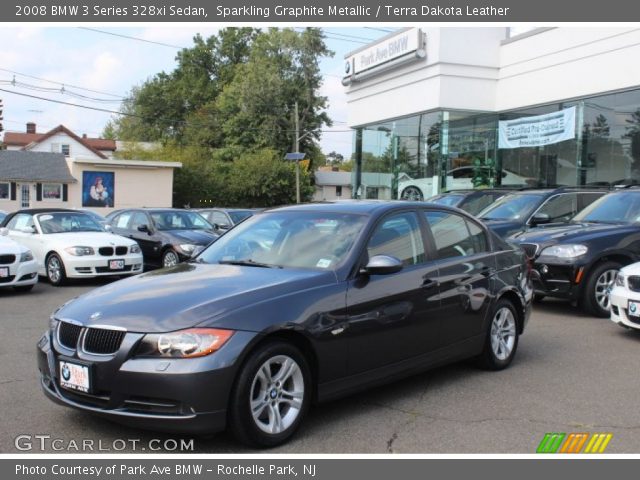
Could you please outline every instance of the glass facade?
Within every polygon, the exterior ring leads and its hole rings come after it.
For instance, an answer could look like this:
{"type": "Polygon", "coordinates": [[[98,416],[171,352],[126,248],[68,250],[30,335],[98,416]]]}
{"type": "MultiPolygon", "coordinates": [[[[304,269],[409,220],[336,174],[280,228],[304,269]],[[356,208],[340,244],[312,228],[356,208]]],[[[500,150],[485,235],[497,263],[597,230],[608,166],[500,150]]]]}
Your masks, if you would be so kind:
{"type": "Polygon", "coordinates": [[[355,198],[403,199],[424,199],[445,190],[506,186],[608,185],[616,183],[640,183],[640,89],[499,113],[468,112],[444,110],[425,113],[356,128],[354,136],[354,155],[353,191],[355,198]],[[541,146],[513,148],[499,148],[498,131],[500,121],[520,119],[563,111],[575,106],[575,133],[574,138],[541,146]]]}

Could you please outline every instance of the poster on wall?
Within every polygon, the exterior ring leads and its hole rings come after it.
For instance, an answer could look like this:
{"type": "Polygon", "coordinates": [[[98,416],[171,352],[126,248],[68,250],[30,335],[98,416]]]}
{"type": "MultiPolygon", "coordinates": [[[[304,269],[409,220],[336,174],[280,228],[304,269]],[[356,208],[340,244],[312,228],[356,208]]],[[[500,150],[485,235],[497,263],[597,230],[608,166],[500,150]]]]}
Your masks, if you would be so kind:
{"type": "Polygon", "coordinates": [[[524,147],[534,147],[554,144],[575,138],[576,106],[559,111],[547,114],[527,117],[499,122],[499,149],[510,149],[524,147]]]}
{"type": "Polygon", "coordinates": [[[114,207],[115,177],[114,172],[105,172],[85,171],[83,174],[82,197],[82,207],[114,207]]]}

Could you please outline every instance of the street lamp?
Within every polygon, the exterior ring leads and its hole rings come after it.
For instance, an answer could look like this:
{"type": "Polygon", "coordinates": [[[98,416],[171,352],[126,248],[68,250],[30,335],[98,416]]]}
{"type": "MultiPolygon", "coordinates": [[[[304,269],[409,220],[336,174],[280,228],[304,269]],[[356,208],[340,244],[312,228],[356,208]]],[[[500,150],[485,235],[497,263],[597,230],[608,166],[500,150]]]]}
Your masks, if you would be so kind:
{"type": "Polygon", "coordinates": [[[287,153],[284,158],[290,161],[295,161],[296,171],[296,203],[300,204],[300,176],[299,161],[304,159],[305,155],[304,153],[296,152],[287,153]]]}

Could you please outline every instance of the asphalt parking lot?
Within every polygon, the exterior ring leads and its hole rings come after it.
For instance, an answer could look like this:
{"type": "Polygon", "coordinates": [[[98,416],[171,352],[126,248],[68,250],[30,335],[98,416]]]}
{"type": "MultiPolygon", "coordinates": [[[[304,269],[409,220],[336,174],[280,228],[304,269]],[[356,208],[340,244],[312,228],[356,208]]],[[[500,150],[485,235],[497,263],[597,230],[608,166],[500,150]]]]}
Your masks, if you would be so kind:
{"type": "MultiPolygon", "coordinates": [[[[640,334],[623,330],[607,320],[587,317],[566,303],[551,300],[536,305],[527,330],[521,340],[517,357],[510,368],[498,373],[482,371],[467,363],[453,365],[314,408],[294,439],[273,452],[285,453],[533,453],[546,432],[609,432],[614,434],[606,453],[640,453],[640,417],[637,366],[640,362],[640,334]]],[[[150,446],[173,450],[175,437],[127,428],[90,415],[52,404],[40,391],[35,353],[36,343],[47,326],[50,312],[69,299],[109,281],[98,280],[55,289],[42,281],[31,293],[23,294],[0,290],[0,402],[2,409],[0,420],[0,453],[17,453],[16,436],[31,435],[34,453],[41,453],[36,435],[49,435],[65,453],[76,453],[73,441],[93,440],[94,452],[116,453],[120,450],[148,452],[150,446]]],[[[194,451],[200,453],[243,453],[248,451],[225,433],[208,438],[194,438],[194,451]]],[[[49,453],[52,445],[49,440],[43,440],[49,453]]]]}

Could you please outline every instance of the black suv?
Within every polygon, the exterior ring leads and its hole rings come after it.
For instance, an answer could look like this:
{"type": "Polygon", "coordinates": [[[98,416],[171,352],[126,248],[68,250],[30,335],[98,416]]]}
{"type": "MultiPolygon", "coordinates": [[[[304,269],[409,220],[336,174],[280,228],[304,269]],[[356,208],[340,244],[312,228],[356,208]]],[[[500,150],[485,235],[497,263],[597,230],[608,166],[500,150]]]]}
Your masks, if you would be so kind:
{"type": "Polygon", "coordinates": [[[565,223],[587,206],[607,193],[610,189],[593,187],[559,187],[561,188],[524,189],[502,197],[477,215],[482,220],[495,232],[504,238],[520,232],[544,225],[565,223]]]}
{"type": "Polygon", "coordinates": [[[114,233],[133,239],[138,243],[142,251],[145,265],[169,267],[188,259],[196,252],[200,251],[219,236],[215,232],[213,226],[198,213],[186,210],[166,208],[141,208],[139,209],[125,209],[108,216],[107,220],[114,233]]]}
{"type": "Polygon", "coordinates": [[[621,267],[640,260],[640,188],[631,188],[610,193],[591,204],[578,214],[566,225],[522,233],[510,239],[521,245],[534,264],[533,277],[537,300],[547,296],[563,298],[578,302],[587,312],[599,317],[608,317],[610,309],[609,291],[621,267]]]}
{"type": "Polygon", "coordinates": [[[453,206],[461,209],[473,215],[476,215],[501,198],[512,192],[512,190],[490,189],[476,189],[474,190],[451,190],[434,196],[428,199],[427,202],[435,203],[441,205],[453,206]]]}

